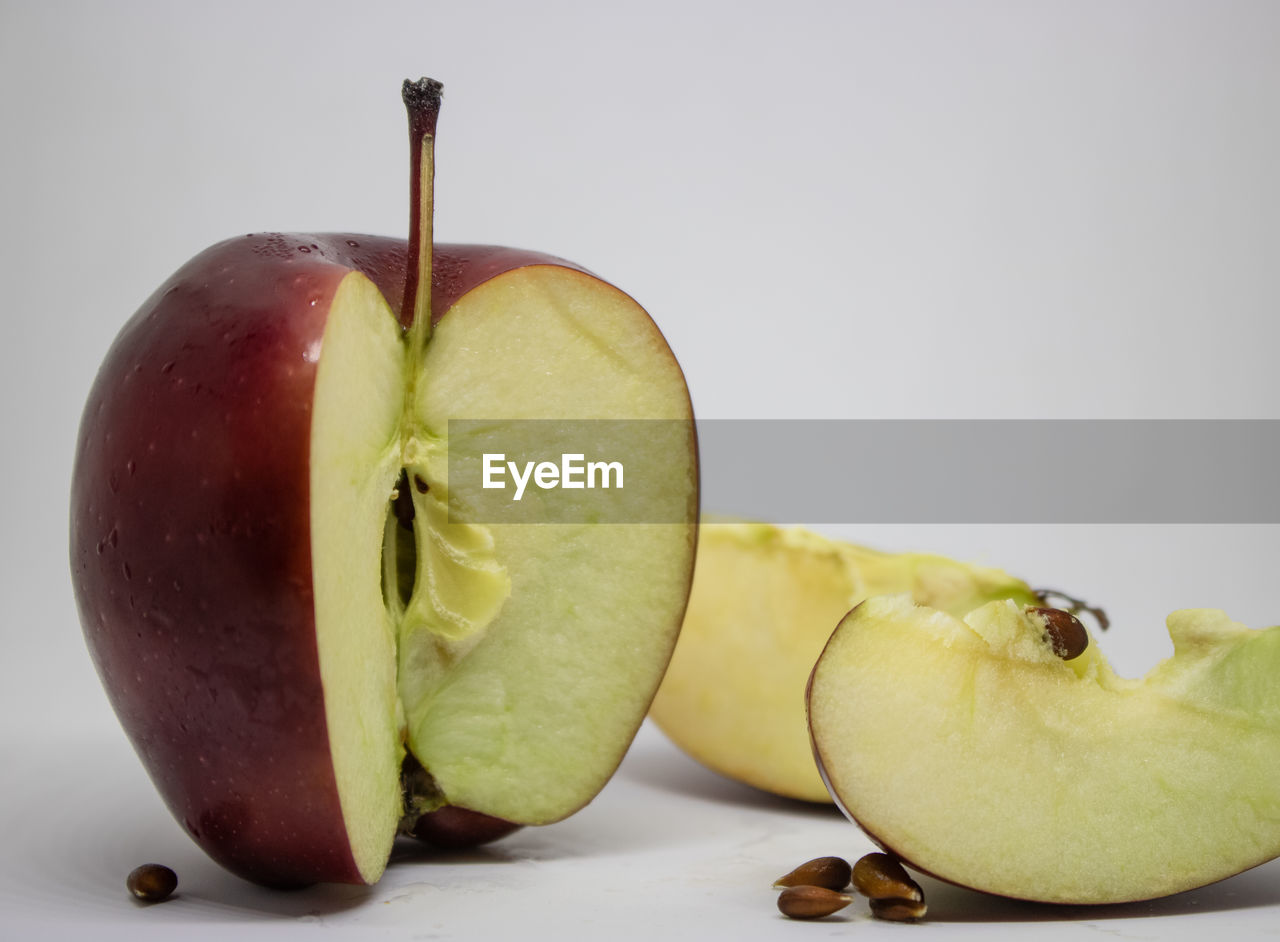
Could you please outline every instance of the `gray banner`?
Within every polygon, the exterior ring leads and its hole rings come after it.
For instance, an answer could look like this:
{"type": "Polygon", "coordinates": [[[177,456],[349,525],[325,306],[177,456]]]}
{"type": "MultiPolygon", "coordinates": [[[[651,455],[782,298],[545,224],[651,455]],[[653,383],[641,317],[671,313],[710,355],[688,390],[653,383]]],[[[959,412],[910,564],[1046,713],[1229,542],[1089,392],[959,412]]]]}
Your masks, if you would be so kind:
{"type": "MultiPolygon", "coordinates": [[[[1280,420],[704,420],[697,423],[702,511],[782,523],[979,523],[1280,524],[1280,420]]],[[[457,519],[502,523],[603,522],[665,523],[685,520],[688,424],[662,421],[510,421],[450,422],[450,503],[457,519]]]]}
{"type": "Polygon", "coordinates": [[[704,510],[790,523],[1280,523],[1280,422],[1269,420],[726,420],[699,422],[704,510]]]}

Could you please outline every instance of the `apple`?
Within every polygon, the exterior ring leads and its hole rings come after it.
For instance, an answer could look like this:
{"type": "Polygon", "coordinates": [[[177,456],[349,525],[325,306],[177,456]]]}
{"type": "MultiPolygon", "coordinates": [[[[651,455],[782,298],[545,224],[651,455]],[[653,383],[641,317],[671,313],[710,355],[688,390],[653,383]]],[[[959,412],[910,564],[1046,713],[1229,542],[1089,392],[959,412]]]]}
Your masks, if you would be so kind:
{"type": "Polygon", "coordinates": [[[635,300],[571,263],[547,255],[493,246],[433,245],[431,223],[438,82],[405,83],[412,156],[410,241],[359,235],[249,235],[214,245],[184,265],[144,303],[115,340],[91,389],[78,437],[70,509],[70,566],[86,641],[114,709],[172,813],[207,853],[243,878],[278,886],[378,880],[398,830],[451,846],[488,839],[517,826],[556,822],[588,803],[611,776],[647,711],[674,644],[688,595],[696,536],[697,466],[690,400],[680,368],[656,326],[635,300]],[[479,419],[494,437],[532,420],[662,420],[669,428],[652,455],[657,481],[679,500],[679,519],[650,523],[506,523],[477,518],[450,478],[451,421],[479,419]]]}
{"type": "Polygon", "coordinates": [[[1152,899],[1208,884],[1280,855],[1280,628],[1249,630],[1216,610],[1178,610],[1166,620],[1175,653],[1140,680],[1120,679],[1092,643],[1069,661],[1058,655],[1052,618],[1011,601],[992,602],[960,618],[898,596],[867,600],[843,619],[814,667],[808,694],[809,723],[816,755],[836,800],[873,840],[911,866],[956,884],[1008,897],[1057,903],[1096,904],[1152,899]]]}
{"type": "Polygon", "coordinates": [[[783,529],[759,523],[704,523],[700,533],[692,593],[675,654],[650,712],[657,725],[686,753],[721,774],[777,795],[815,802],[831,801],[814,763],[804,709],[804,689],[813,666],[835,626],[854,605],[870,595],[909,592],[915,599],[961,614],[996,597],[1031,602],[1038,596],[1023,582],[997,569],[962,564],[939,556],[914,553],[890,554],[827,539],[799,528],[783,529]]]}

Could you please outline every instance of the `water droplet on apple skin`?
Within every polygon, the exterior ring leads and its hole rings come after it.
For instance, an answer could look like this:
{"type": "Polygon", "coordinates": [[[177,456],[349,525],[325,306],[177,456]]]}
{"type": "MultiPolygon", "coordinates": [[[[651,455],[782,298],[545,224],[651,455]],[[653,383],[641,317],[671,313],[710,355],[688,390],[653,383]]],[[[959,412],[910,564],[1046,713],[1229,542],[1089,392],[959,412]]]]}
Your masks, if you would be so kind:
{"type": "Polygon", "coordinates": [[[118,544],[118,531],[114,526],[107,535],[97,543],[97,551],[98,555],[102,555],[107,548],[115,549],[118,544]]]}

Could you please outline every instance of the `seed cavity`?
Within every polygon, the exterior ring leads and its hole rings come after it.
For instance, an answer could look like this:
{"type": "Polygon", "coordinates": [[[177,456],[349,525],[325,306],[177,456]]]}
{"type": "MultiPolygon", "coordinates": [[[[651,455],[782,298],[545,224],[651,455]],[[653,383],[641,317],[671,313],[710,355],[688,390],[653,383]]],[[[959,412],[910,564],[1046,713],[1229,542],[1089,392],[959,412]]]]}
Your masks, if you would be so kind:
{"type": "Polygon", "coordinates": [[[414,527],[415,510],[407,478],[407,473],[402,469],[400,477],[390,496],[392,510],[400,525],[403,529],[412,532],[414,527]]]}
{"type": "Polygon", "coordinates": [[[796,919],[816,919],[831,915],[849,905],[853,901],[851,896],[820,886],[799,885],[786,887],[778,896],[777,905],[780,912],[789,918],[796,919]]]}
{"type": "Polygon", "coordinates": [[[446,806],[447,800],[435,780],[411,752],[406,752],[401,769],[402,815],[398,830],[400,834],[412,835],[420,819],[425,816],[446,806]]]}
{"type": "Polygon", "coordinates": [[[842,858],[834,856],[814,858],[802,864],[773,883],[773,887],[780,888],[806,885],[825,888],[835,891],[842,891],[849,885],[852,871],[849,863],[842,858]]]}
{"type": "Polygon", "coordinates": [[[150,903],[160,902],[168,898],[176,889],[178,880],[174,871],[166,866],[149,862],[130,871],[126,881],[127,890],[139,901],[150,903]]]}
{"type": "Polygon", "coordinates": [[[1070,612],[1058,609],[1038,607],[1028,607],[1026,613],[1040,617],[1044,624],[1044,639],[1056,655],[1065,661],[1079,657],[1087,649],[1089,642],[1088,632],[1078,618],[1070,612]]]}
{"type": "Polygon", "coordinates": [[[888,899],[923,902],[923,890],[910,876],[899,861],[889,854],[877,852],[866,855],[858,860],[852,870],[852,884],[858,892],[872,900],[888,899]]]}

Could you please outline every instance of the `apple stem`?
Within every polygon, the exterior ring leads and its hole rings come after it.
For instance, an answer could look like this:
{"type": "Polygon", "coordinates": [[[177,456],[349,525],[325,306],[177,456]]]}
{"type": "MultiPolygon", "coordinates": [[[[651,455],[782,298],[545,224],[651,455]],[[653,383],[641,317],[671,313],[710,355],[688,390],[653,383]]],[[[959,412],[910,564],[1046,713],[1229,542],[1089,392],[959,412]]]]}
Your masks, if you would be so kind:
{"type": "Polygon", "coordinates": [[[425,77],[415,81],[405,80],[402,87],[402,97],[408,113],[411,150],[411,209],[405,292],[401,312],[401,322],[409,329],[411,357],[416,361],[430,333],[433,237],[434,141],[443,85],[439,82],[425,77]]]}
{"type": "Polygon", "coordinates": [[[1044,605],[1063,609],[1074,615],[1084,612],[1092,617],[1100,630],[1106,631],[1109,627],[1110,621],[1103,608],[1091,605],[1082,600],[1053,589],[1033,589],[1033,594],[1037,596],[1044,605]]]}

